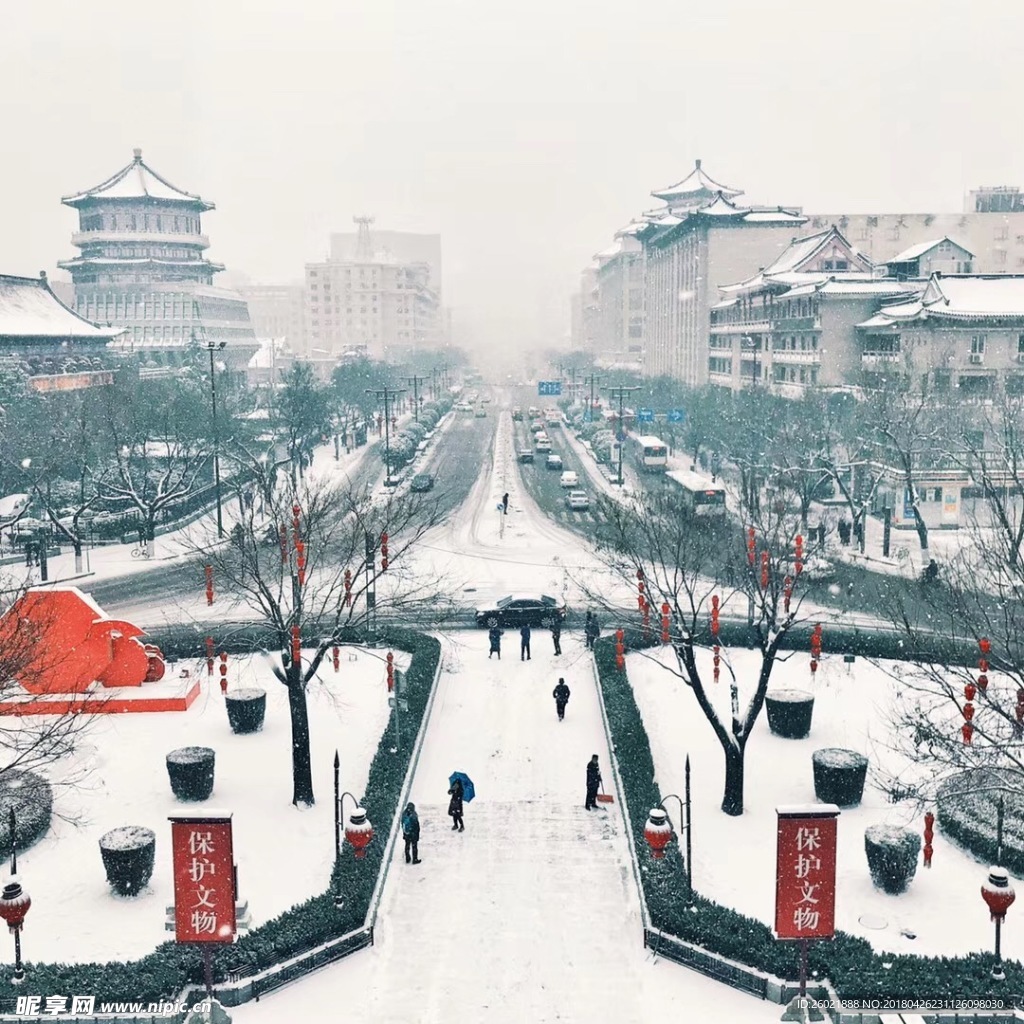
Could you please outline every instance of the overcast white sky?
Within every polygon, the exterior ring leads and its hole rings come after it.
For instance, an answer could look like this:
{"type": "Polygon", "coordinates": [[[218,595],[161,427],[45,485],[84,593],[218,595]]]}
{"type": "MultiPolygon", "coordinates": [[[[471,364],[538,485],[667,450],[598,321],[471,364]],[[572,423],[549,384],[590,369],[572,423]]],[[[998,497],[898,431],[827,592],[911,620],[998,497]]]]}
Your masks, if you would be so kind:
{"type": "Polygon", "coordinates": [[[214,258],[260,281],[301,279],[304,261],[325,256],[330,232],[352,230],[352,214],[372,213],[380,227],[442,233],[447,297],[463,335],[487,347],[520,341],[531,347],[560,342],[568,329],[568,298],[581,268],[635,212],[655,204],[647,193],[681,178],[700,156],[708,172],[760,202],[802,205],[808,212],[959,210],[968,186],[1024,183],[1024,138],[1019,119],[1024,73],[1019,51],[1024,5],[1003,0],[862,0],[855,4],[777,0],[522,0],[500,4],[486,0],[208,0],[50,0],[16,4],[8,0],[0,13],[0,173],[5,229],[0,234],[0,272],[34,274],[73,254],[68,238],[77,220],[59,196],[94,185],[130,160],[133,146],[169,180],[218,204],[205,220],[214,258]]]}

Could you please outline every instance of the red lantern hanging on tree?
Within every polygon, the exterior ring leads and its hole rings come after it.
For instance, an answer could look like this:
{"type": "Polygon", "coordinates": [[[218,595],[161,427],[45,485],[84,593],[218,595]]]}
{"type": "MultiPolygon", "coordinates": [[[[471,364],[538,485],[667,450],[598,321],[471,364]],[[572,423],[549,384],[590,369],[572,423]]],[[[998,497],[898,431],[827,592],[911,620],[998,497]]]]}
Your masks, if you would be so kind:
{"type": "Polygon", "coordinates": [[[754,527],[748,528],[747,543],[747,555],[749,564],[752,570],[755,563],[756,541],[756,533],[754,527]]]}
{"type": "Polygon", "coordinates": [[[305,586],[306,563],[305,550],[305,544],[302,540],[296,542],[297,564],[297,572],[299,587],[305,586]]]}
{"type": "Polygon", "coordinates": [[[346,607],[351,606],[351,600],[352,578],[350,569],[346,569],[344,573],[344,584],[345,592],[344,603],[346,607]]]}
{"type": "Polygon", "coordinates": [[[381,534],[381,570],[382,572],[387,570],[389,562],[388,539],[388,534],[385,532],[381,534]]]}
{"type": "Polygon", "coordinates": [[[795,548],[794,569],[795,575],[798,579],[804,568],[803,560],[804,556],[803,545],[803,535],[797,535],[795,539],[795,548]]]}
{"type": "Polygon", "coordinates": [[[766,591],[768,587],[769,577],[769,560],[770,558],[768,550],[763,550],[761,554],[761,574],[760,581],[762,590],[766,591]]]}
{"type": "Polygon", "coordinates": [[[713,679],[716,684],[719,682],[720,674],[720,646],[716,643],[713,648],[713,679]]]}
{"type": "Polygon", "coordinates": [[[924,866],[930,868],[933,854],[933,838],[934,814],[930,811],[925,814],[924,837],[923,858],[924,866]]]}
{"type": "Polygon", "coordinates": [[[810,665],[812,677],[816,674],[820,660],[822,651],[822,627],[820,623],[815,626],[810,639],[811,660],[810,665]]]}
{"type": "Polygon", "coordinates": [[[291,626],[291,663],[296,666],[301,666],[301,631],[299,625],[291,626]]]}
{"type": "Polygon", "coordinates": [[[387,675],[387,688],[390,693],[394,690],[394,656],[392,652],[389,652],[386,657],[387,675]]]}
{"type": "Polygon", "coordinates": [[[663,602],[661,606],[661,642],[665,644],[669,643],[670,637],[670,607],[667,602],[663,602]]]}
{"type": "Polygon", "coordinates": [[[209,676],[213,676],[214,658],[214,639],[209,635],[206,639],[206,654],[208,674],[209,676]]]}
{"type": "Polygon", "coordinates": [[[332,648],[332,658],[333,668],[336,673],[340,671],[340,650],[338,645],[334,645],[332,648]]]}
{"type": "Polygon", "coordinates": [[[208,606],[212,606],[214,602],[214,582],[213,569],[212,565],[205,565],[206,598],[208,606]]]}
{"type": "Polygon", "coordinates": [[[301,510],[299,505],[295,503],[292,507],[293,544],[297,545],[301,539],[300,518],[301,510]]]}
{"type": "Polygon", "coordinates": [[[220,687],[222,694],[226,694],[228,686],[227,674],[228,670],[227,664],[228,660],[228,655],[226,651],[222,651],[219,656],[220,660],[219,670],[220,674],[220,687]]]}
{"type": "Polygon", "coordinates": [[[620,628],[616,632],[616,667],[620,670],[624,668],[624,630],[620,628]]]}
{"type": "Polygon", "coordinates": [[[711,600],[711,616],[710,627],[712,635],[717,638],[719,633],[720,625],[719,617],[720,613],[720,598],[716,595],[712,595],[711,600]]]}
{"type": "Polygon", "coordinates": [[[978,671],[979,669],[978,685],[982,692],[986,692],[989,680],[987,674],[990,666],[989,657],[991,649],[990,641],[986,638],[979,639],[979,647],[981,652],[981,656],[978,660],[978,671]]]}
{"type": "Polygon", "coordinates": [[[645,603],[645,590],[644,573],[642,569],[638,569],[636,573],[637,578],[638,600],[638,607],[642,613],[645,603]]]}

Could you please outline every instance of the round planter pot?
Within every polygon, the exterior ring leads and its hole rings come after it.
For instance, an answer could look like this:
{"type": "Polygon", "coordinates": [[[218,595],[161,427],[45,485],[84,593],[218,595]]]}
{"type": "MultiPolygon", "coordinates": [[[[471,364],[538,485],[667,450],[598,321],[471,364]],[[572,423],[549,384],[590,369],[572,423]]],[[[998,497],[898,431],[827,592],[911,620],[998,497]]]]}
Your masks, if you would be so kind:
{"type": "Polygon", "coordinates": [[[210,748],[194,746],[181,748],[166,755],[166,763],[172,791],[179,800],[193,802],[206,800],[212,795],[214,781],[215,751],[210,748]]]}
{"type": "Polygon", "coordinates": [[[258,688],[246,688],[228,692],[225,697],[228,719],[232,732],[236,734],[246,734],[261,731],[264,722],[266,706],[266,691],[258,688]]]}
{"type": "Polygon", "coordinates": [[[917,861],[921,846],[921,836],[909,829],[896,826],[876,825],[865,829],[865,850],[873,884],[887,893],[895,895],[905,891],[916,872],[917,861]]]}
{"type": "Polygon", "coordinates": [[[840,748],[825,748],[814,751],[812,758],[814,785],[816,797],[821,802],[844,807],[858,806],[862,799],[869,759],[857,752],[840,748]]]}
{"type": "Polygon", "coordinates": [[[123,896],[136,896],[148,883],[153,873],[155,853],[155,833],[149,829],[138,826],[123,826],[110,831],[100,838],[99,844],[107,880],[115,892],[123,896]]]}
{"type": "Polygon", "coordinates": [[[814,696],[808,691],[791,689],[771,691],[767,694],[765,700],[769,727],[772,733],[783,738],[796,739],[806,738],[810,733],[814,701],[814,696]]]}

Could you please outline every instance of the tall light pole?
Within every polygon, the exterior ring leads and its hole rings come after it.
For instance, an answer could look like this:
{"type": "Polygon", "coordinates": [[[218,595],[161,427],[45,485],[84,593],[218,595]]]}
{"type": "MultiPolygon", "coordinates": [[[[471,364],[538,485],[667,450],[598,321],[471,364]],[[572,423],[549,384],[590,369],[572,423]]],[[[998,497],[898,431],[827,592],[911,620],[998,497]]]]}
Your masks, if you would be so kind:
{"type": "Polygon", "coordinates": [[[618,487],[622,487],[624,482],[623,477],[623,447],[626,435],[624,421],[624,401],[625,395],[641,390],[640,386],[620,386],[608,386],[601,389],[609,392],[609,397],[613,399],[617,397],[619,404],[618,429],[617,433],[618,449],[618,487]]]}
{"type": "Polygon", "coordinates": [[[589,423],[593,418],[593,410],[595,398],[595,388],[596,384],[602,376],[591,373],[584,383],[589,383],[589,396],[590,402],[585,419],[589,423]]]}
{"type": "Polygon", "coordinates": [[[401,378],[412,385],[414,396],[414,410],[415,422],[419,423],[419,385],[428,379],[424,376],[413,375],[401,378]]]}
{"type": "Polygon", "coordinates": [[[385,488],[393,485],[391,478],[390,451],[390,431],[391,403],[395,397],[405,393],[406,389],[398,389],[385,386],[381,388],[371,388],[365,389],[367,394],[374,394],[378,401],[383,400],[384,406],[385,450],[385,463],[386,467],[385,478],[385,488]]]}
{"type": "Polygon", "coordinates": [[[218,343],[211,340],[206,343],[206,348],[209,354],[210,366],[210,387],[212,410],[212,420],[214,459],[214,469],[217,525],[218,537],[224,538],[219,455],[219,436],[217,412],[215,365],[214,358],[215,352],[222,351],[226,346],[225,340],[218,343]]]}

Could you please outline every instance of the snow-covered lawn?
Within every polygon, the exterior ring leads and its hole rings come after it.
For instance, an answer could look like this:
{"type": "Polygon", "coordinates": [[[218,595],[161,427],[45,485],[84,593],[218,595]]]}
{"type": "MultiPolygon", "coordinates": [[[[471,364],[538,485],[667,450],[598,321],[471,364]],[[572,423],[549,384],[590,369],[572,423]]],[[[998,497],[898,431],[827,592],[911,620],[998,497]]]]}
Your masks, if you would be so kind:
{"type": "MultiPolygon", "coordinates": [[[[262,657],[230,659],[229,689],[258,685],[267,690],[267,714],[262,732],[235,736],[230,729],[217,675],[207,677],[205,662],[176,664],[168,670],[200,672],[203,693],[187,712],[95,716],[78,755],[62,767],[62,778],[88,773],[80,788],[55,788],[55,817],[50,830],[37,844],[18,854],[19,874],[33,901],[23,940],[26,959],[55,962],[132,959],[143,955],[171,936],[164,931],[165,908],[173,902],[169,816],[213,807],[233,811],[235,852],[241,899],[248,900],[254,927],[326,888],[333,859],[333,756],[340,751],[342,787],[361,797],[372,759],[388,717],[384,652],[342,648],[339,674],[326,658],[308,694],[316,806],[302,811],[291,806],[290,728],[286,692],[262,657]],[[106,881],[97,841],[110,829],[127,825],[145,826],[157,834],[153,879],[141,895],[131,900],[113,895],[106,881]],[[215,786],[212,798],[202,803],[180,803],[171,792],[164,759],[169,751],[194,744],[216,750],[215,786]]],[[[396,665],[404,669],[410,656],[395,651],[396,665]]]]}
{"type": "MultiPolygon", "coordinates": [[[[690,755],[692,772],[694,883],[698,892],[769,924],[774,921],[776,806],[815,803],[811,756],[816,749],[830,747],[852,748],[892,773],[902,767],[890,730],[892,698],[899,684],[882,668],[860,659],[847,666],[839,656],[826,654],[813,683],[807,654],[797,653],[775,667],[770,689],[801,688],[815,693],[812,730],[808,739],[793,741],[772,735],[763,711],[749,741],[746,756],[745,814],[735,819],[720,812],[724,780],[724,756],[690,689],[657,662],[675,663],[670,651],[659,649],[650,654],[632,653],[627,656],[628,674],[650,739],[657,782],[663,794],[683,792],[685,756],[690,755]]],[[[988,868],[947,840],[936,826],[932,868],[919,866],[906,894],[892,897],[872,887],[864,847],[864,830],[872,824],[895,824],[923,831],[923,817],[908,801],[895,804],[871,784],[871,771],[861,806],[842,811],[838,825],[836,927],[869,940],[878,950],[937,955],[959,955],[992,948],[992,926],[979,890],[988,868]]],[[[757,652],[729,649],[741,686],[754,677],[761,660],[757,652]]],[[[1005,956],[1024,959],[1024,929],[1014,926],[1012,912],[1002,936],[1005,956]]],[[[718,707],[728,712],[728,678],[724,668],[717,692],[712,695],[718,707]]],[[[711,679],[711,651],[698,652],[704,679],[711,679]]],[[[674,800],[669,814],[677,814],[674,800]]]]}

